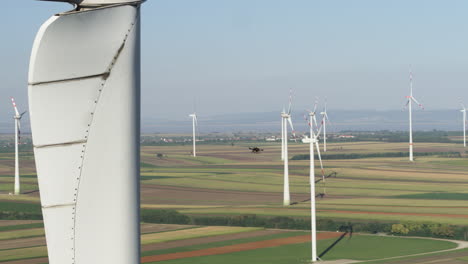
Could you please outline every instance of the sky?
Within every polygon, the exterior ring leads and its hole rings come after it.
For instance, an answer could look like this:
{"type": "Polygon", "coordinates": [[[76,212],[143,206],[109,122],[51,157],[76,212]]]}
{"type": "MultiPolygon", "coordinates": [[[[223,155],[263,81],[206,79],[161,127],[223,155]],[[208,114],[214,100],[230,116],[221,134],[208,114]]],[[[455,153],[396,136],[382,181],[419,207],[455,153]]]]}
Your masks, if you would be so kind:
{"type": "MultiPolygon", "coordinates": [[[[377,110],[401,109],[409,92],[409,65],[414,72],[414,96],[425,105],[426,109],[457,109],[461,99],[468,103],[468,20],[466,16],[468,0],[396,0],[386,1],[364,0],[296,0],[292,1],[280,0],[149,0],[142,6],[142,119],[184,120],[195,109],[199,116],[206,116],[233,113],[280,111],[288,102],[289,89],[293,90],[293,110],[300,111],[312,107],[317,96],[321,102],[327,97],[329,109],[352,110],[368,109],[377,110]]],[[[0,57],[0,110],[0,116],[13,115],[9,97],[14,95],[21,109],[27,109],[27,73],[32,43],[39,26],[54,13],[71,9],[69,4],[21,0],[2,2],[0,57]]]]}

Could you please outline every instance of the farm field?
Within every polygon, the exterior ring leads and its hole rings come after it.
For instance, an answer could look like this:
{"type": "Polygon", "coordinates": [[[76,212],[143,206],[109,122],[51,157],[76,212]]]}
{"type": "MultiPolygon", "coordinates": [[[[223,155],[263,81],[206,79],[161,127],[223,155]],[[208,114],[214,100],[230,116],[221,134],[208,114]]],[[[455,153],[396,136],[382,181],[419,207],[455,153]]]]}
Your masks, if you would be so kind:
{"type": "MultiPolygon", "coordinates": [[[[190,157],[190,146],[170,146],[144,147],[142,159],[143,164],[142,171],[142,207],[147,208],[171,208],[190,215],[225,215],[254,214],[266,216],[286,216],[309,217],[308,161],[300,160],[290,160],[290,176],[292,200],[298,204],[284,208],[281,204],[283,163],[279,160],[280,143],[258,143],[265,151],[259,154],[249,153],[248,148],[252,143],[239,143],[233,146],[227,145],[199,145],[199,158],[190,157]],[[156,158],[156,152],[165,156],[160,159],[156,158]]],[[[336,172],[337,176],[316,184],[316,193],[326,193],[325,198],[318,200],[318,216],[322,218],[338,218],[350,220],[375,220],[424,221],[449,224],[461,224],[468,223],[468,159],[464,150],[460,144],[418,143],[414,148],[419,152],[459,152],[463,155],[459,158],[434,156],[416,157],[416,163],[410,164],[405,157],[391,158],[373,158],[324,160],[325,174],[336,172]]],[[[352,142],[330,144],[328,153],[351,153],[406,152],[407,143],[352,142]]],[[[290,143],[290,157],[307,153],[309,147],[305,144],[290,143]]],[[[316,175],[319,180],[320,171],[316,170],[316,175]]]]}
{"type": "MultiPolygon", "coordinates": [[[[219,263],[220,261],[228,263],[306,263],[310,257],[310,232],[301,231],[240,227],[209,227],[180,225],[152,224],[142,223],[142,263],[219,263]]],[[[351,238],[347,237],[331,251],[323,256],[323,260],[333,260],[347,258],[360,261],[438,251],[451,250],[457,247],[456,243],[426,239],[404,238],[357,234],[351,238]],[[370,251],[366,249],[373,246],[376,250],[370,251]]],[[[22,231],[31,235],[12,239],[0,239],[0,263],[11,264],[25,263],[30,264],[42,264],[47,263],[47,253],[45,245],[45,238],[43,234],[28,232],[34,229],[32,225],[22,220],[8,222],[9,229],[16,231],[22,231]]],[[[342,233],[336,232],[321,232],[317,234],[319,239],[318,252],[322,252],[334,242],[342,233]]],[[[1,230],[0,234],[6,232],[1,230]]]]}
{"type": "MultiPolygon", "coordinates": [[[[198,157],[190,157],[191,145],[141,146],[141,205],[143,210],[174,210],[186,216],[195,218],[256,216],[261,218],[288,217],[306,221],[310,217],[308,160],[290,160],[290,186],[293,205],[286,207],[282,206],[283,164],[280,158],[280,143],[253,142],[227,142],[214,144],[200,143],[197,148],[198,157]],[[258,154],[251,153],[247,147],[259,146],[265,150],[258,154]]],[[[325,183],[321,181],[316,184],[316,193],[324,193],[325,197],[317,199],[318,219],[357,223],[403,223],[408,222],[468,226],[468,154],[460,144],[440,143],[415,143],[415,151],[440,153],[459,152],[461,157],[450,157],[439,154],[428,156],[417,156],[415,163],[409,163],[406,157],[370,157],[351,159],[326,159],[329,154],[346,154],[398,153],[407,151],[407,143],[349,142],[328,144],[328,152],[323,153],[326,176],[336,171],[336,176],[328,178],[325,183]]],[[[211,248],[221,248],[240,244],[302,236],[307,233],[300,231],[291,231],[253,227],[178,225],[162,225],[146,223],[142,225],[142,258],[176,253],[201,251],[211,248]]],[[[41,222],[16,220],[10,222],[0,221],[0,262],[15,264],[47,264],[44,234],[41,222]]],[[[22,196],[15,197],[8,194],[13,188],[13,153],[0,153],[0,212],[13,212],[14,217],[26,213],[40,215],[39,196],[33,154],[29,151],[22,151],[21,156],[22,196]]],[[[228,252],[221,255],[202,255],[195,257],[205,263],[217,263],[224,257],[246,263],[262,256],[271,256],[270,263],[306,263],[310,240],[300,242],[236,252],[228,252]],[[282,259],[279,252],[294,252],[298,260],[282,259]]],[[[388,257],[383,252],[357,259],[352,253],[364,251],[352,247],[366,244],[375,239],[364,235],[355,235],[351,240],[345,239],[326,256],[329,260],[345,258],[363,261],[388,257]]],[[[396,247],[394,252],[401,252],[400,256],[421,253],[422,240],[403,239],[395,245],[410,243],[408,247],[416,251],[410,253],[396,247]]],[[[308,153],[308,145],[290,142],[290,157],[308,153]]],[[[193,257],[160,261],[153,263],[193,263],[193,257]]],[[[433,242],[438,245],[424,247],[429,252],[451,248],[446,244],[433,242]]],[[[321,240],[319,246],[322,250],[334,241],[336,237],[321,240]]],[[[453,258],[463,262],[468,251],[457,251],[453,258]]],[[[320,169],[316,170],[317,181],[321,178],[320,169]]]]}

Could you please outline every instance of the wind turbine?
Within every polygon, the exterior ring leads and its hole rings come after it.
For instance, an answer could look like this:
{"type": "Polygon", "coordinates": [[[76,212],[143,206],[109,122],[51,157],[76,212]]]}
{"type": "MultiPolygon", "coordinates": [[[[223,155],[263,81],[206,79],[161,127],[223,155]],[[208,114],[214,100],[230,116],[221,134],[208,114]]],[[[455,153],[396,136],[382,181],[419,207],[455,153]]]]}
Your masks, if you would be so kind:
{"type": "Polygon", "coordinates": [[[327,113],[327,101],[325,98],[325,102],[324,111],[320,113],[322,116],[322,122],[323,132],[324,152],[328,151],[327,150],[327,145],[326,126],[327,122],[329,122],[329,119],[327,113]]]}
{"type": "Polygon", "coordinates": [[[286,206],[290,205],[290,200],[289,179],[289,175],[288,152],[288,123],[291,128],[293,136],[295,137],[295,133],[291,118],[292,102],[292,96],[290,92],[288,111],[286,113],[284,110],[281,112],[282,126],[282,156],[284,163],[284,178],[283,201],[283,205],[286,206]]]}
{"type": "Polygon", "coordinates": [[[318,143],[319,139],[318,139],[322,125],[315,134],[314,130],[314,123],[317,128],[316,111],[317,104],[313,111],[309,111],[309,116],[308,123],[310,131],[310,138],[309,142],[310,146],[310,184],[311,216],[311,236],[312,258],[312,262],[316,262],[318,260],[317,253],[316,227],[316,204],[315,197],[316,199],[315,190],[315,156],[314,145],[315,145],[319,159],[321,167],[322,175],[323,182],[325,179],[322,161],[321,159],[320,150],[318,143]]]}
{"type": "Polygon", "coordinates": [[[49,0],[59,2],[68,2],[74,6],[73,10],[53,15],[41,26],[36,36],[31,53],[28,81],[29,108],[34,150],[49,260],[50,264],[85,263],[140,264],[140,239],[139,196],[140,160],[139,156],[140,122],[140,8],[144,1],[134,0],[49,0]]]}
{"type": "Polygon", "coordinates": [[[196,157],[196,127],[198,126],[197,117],[196,113],[194,111],[194,113],[189,115],[189,117],[192,117],[193,135],[192,142],[193,140],[193,157],[196,157]]]}
{"type": "Polygon", "coordinates": [[[464,147],[466,147],[466,137],[467,121],[467,109],[463,103],[461,103],[462,109],[460,110],[463,114],[463,135],[464,147]]]}
{"type": "Polygon", "coordinates": [[[25,111],[20,114],[17,108],[17,106],[13,97],[11,97],[11,101],[15,112],[15,114],[13,117],[15,121],[15,171],[14,190],[14,194],[19,196],[20,192],[20,185],[19,166],[19,155],[18,146],[20,143],[20,131],[21,125],[20,121],[23,116],[27,111],[25,111]]]}
{"type": "Polygon", "coordinates": [[[408,99],[406,105],[408,107],[409,113],[409,159],[410,161],[414,161],[413,154],[413,143],[412,114],[412,104],[413,102],[417,104],[420,108],[424,109],[422,105],[414,98],[413,93],[413,79],[412,72],[410,69],[410,95],[405,97],[408,99]]]}

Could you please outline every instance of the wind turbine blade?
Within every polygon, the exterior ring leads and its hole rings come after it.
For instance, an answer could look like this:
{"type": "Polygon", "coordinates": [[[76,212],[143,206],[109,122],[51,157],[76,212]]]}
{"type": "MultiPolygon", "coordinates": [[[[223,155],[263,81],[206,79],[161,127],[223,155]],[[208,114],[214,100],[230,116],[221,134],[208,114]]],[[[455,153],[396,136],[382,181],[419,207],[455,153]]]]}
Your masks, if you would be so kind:
{"type": "Polygon", "coordinates": [[[309,116],[306,114],[304,114],[304,119],[309,127],[311,126],[311,121],[310,123],[309,116]]]}
{"type": "Polygon", "coordinates": [[[27,113],[27,111],[25,111],[20,114],[20,120],[23,116],[23,115],[27,113]]]}
{"type": "Polygon", "coordinates": [[[292,110],[292,89],[290,89],[289,100],[288,112],[286,113],[290,114],[292,110]]]}
{"type": "Polygon", "coordinates": [[[19,113],[19,112],[17,108],[16,103],[13,97],[11,97],[11,101],[14,109],[15,111],[15,113],[18,117],[19,113]]]}
{"type": "Polygon", "coordinates": [[[318,127],[316,127],[316,131],[317,129],[316,134],[317,139],[320,135],[323,128],[323,124],[322,124],[318,127]]]}
{"type": "Polygon", "coordinates": [[[413,95],[413,77],[411,65],[410,64],[409,70],[410,86],[410,97],[414,96],[413,95]]]}
{"type": "Polygon", "coordinates": [[[420,103],[413,97],[411,97],[411,100],[417,104],[421,109],[424,109],[424,106],[420,103]]]}
{"type": "MultiPolygon", "coordinates": [[[[320,127],[321,129],[321,126],[318,126],[318,121],[317,123],[316,115],[313,115],[313,121],[315,126],[318,131],[320,127]]],[[[318,132],[317,135],[319,134],[318,132]]]]}
{"type": "Polygon", "coordinates": [[[408,108],[409,104],[411,101],[411,99],[409,99],[409,96],[407,102],[403,108],[405,110],[408,108]]]}
{"type": "Polygon", "coordinates": [[[318,97],[315,97],[315,99],[313,113],[316,113],[318,106],[318,101],[319,101],[318,97]]]}
{"type": "Polygon", "coordinates": [[[140,2],[120,0],[82,0],[76,10],[59,15],[54,15],[41,26],[34,42],[31,57],[28,81],[29,104],[40,195],[48,253],[49,263],[110,263],[117,264],[140,263],[139,248],[139,175],[140,93],[140,2]],[[104,189],[102,183],[110,183],[104,189]]]}
{"type": "Polygon", "coordinates": [[[318,142],[318,140],[315,140],[315,143],[318,156],[320,164],[321,169],[322,179],[326,178],[325,177],[324,171],[323,164],[321,156],[320,148],[318,142]]]}
{"type": "Polygon", "coordinates": [[[290,115],[287,119],[292,131],[292,134],[295,140],[296,140],[296,136],[292,121],[290,115]]]}

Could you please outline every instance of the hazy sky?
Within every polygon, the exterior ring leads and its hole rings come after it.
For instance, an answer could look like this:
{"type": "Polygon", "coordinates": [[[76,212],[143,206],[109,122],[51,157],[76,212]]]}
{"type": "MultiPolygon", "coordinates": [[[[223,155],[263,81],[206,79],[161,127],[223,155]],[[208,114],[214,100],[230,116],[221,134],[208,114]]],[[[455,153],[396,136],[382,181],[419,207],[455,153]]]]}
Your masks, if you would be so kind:
{"type": "MultiPolygon", "coordinates": [[[[408,89],[408,66],[412,64],[414,75],[414,92],[417,99],[424,103],[427,109],[456,108],[461,97],[468,105],[468,0],[390,0],[386,1],[364,0],[230,0],[149,0],[142,7],[142,109],[143,119],[154,118],[185,119],[196,101],[198,115],[206,115],[236,112],[259,112],[276,110],[280,111],[287,102],[289,88],[294,90],[295,109],[302,110],[312,104],[315,96],[328,97],[329,107],[337,109],[400,109],[404,104],[408,89]]],[[[8,96],[15,96],[21,108],[27,108],[27,75],[30,52],[34,37],[40,25],[52,14],[70,9],[68,4],[42,2],[28,0],[13,0],[2,3],[0,65],[0,110],[1,116],[13,114],[8,96]]]]}

